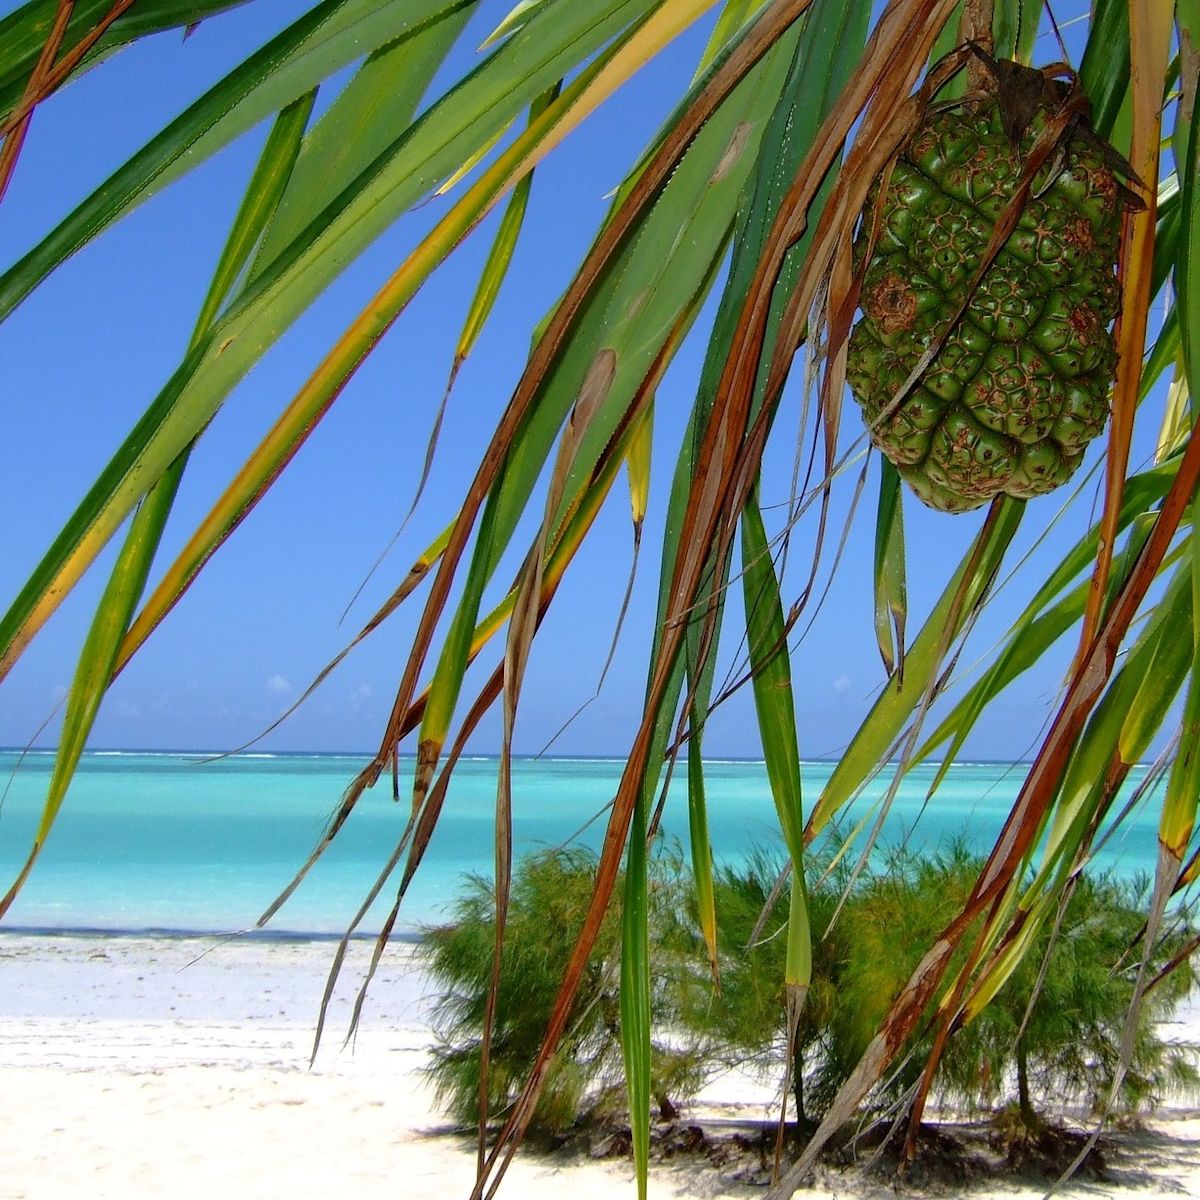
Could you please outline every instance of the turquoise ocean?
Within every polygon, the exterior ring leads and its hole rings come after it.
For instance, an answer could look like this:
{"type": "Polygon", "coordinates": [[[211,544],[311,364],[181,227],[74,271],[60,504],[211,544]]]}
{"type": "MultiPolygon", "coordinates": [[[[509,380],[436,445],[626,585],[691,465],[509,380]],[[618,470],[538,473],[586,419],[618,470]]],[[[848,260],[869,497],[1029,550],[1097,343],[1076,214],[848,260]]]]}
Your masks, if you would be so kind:
{"type": "MultiPolygon", "coordinates": [[[[45,850],[4,925],[11,930],[231,933],[251,926],[303,862],[365,757],[346,754],[253,754],[204,763],[193,753],[95,751],[85,756],[45,850]]],[[[279,935],[331,935],[343,931],[404,829],[411,764],[402,764],[401,803],[394,803],[386,780],[365,795],[339,838],[268,928],[279,935]]],[[[997,834],[1016,794],[1024,771],[1009,764],[955,764],[931,801],[925,799],[935,767],[921,766],[904,779],[891,812],[883,844],[904,836],[915,849],[935,848],[958,836],[982,851],[997,834]]],[[[461,761],[424,863],[400,913],[401,933],[444,919],[465,872],[491,875],[497,760],[482,758],[461,761]]],[[[546,758],[517,760],[513,771],[515,854],[577,840],[595,848],[603,837],[605,806],[616,790],[622,767],[620,759],[546,758]]],[[[705,771],[711,830],[717,861],[734,864],[756,848],[777,845],[777,824],[762,762],[714,761],[705,771]]],[[[0,880],[6,888],[25,858],[46,792],[54,755],[44,752],[0,752],[0,790],[8,783],[0,813],[0,880]]],[[[1107,844],[1096,864],[1124,875],[1153,871],[1156,851],[1156,796],[1148,801],[1107,844]]],[[[686,783],[679,777],[672,784],[663,819],[666,835],[687,841],[686,783]]],[[[811,804],[832,770],[832,763],[805,764],[806,799],[811,804]]],[[[395,892],[388,886],[361,928],[376,932],[395,892]]],[[[866,814],[888,787],[884,778],[868,787],[851,812],[866,814]]],[[[1125,790],[1130,793],[1144,775],[1136,768],[1125,790]]]]}

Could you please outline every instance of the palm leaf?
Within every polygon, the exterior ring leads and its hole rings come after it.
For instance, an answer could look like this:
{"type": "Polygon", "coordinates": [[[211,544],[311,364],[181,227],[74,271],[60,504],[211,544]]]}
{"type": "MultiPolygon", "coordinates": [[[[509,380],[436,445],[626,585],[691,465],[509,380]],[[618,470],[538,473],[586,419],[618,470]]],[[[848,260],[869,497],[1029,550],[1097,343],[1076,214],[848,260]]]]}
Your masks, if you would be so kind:
{"type": "MultiPolygon", "coordinates": [[[[61,56],[55,65],[55,87],[137,39],[174,28],[187,28],[243,4],[248,0],[140,0],[135,4],[121,4],[111,0],[74,0],[61,46],[61,56]]],[[[58,0],[31,0],[0,20],[0,128],[13,120],[19,96],[53,25],[58,0]]]]}
{"type": "MultiPolygon", "coordinates": [[[[429,109],[364,170],[268,269],[251,281],[200,344],[188,354],[74,514],[0,624],[0,675],[74,584],[143,493],[208,422],[234,384],[345,265],[448,170],[456,155],[487,140],[514,112],[562,76],[565,64],[592,51],[626,26],[631,3],[608,2],[617,13],[605,20],[571,9],[571,20],[549,10],[497,49],[470,76],[429,109]]],[[[559,139],[641,62],[645,40],[673,36],[678,27],[669,16],[642,33],[636,26],[604,60],[593,64],[557,109],[490,176],[468,204],[460,204],[424,250],[330,354],[309,388],[328,400],[430,271],[514,179],[534,164],[523,153],[534,145],[549,150],[550,126],[559,139]]],[[[264,446],[257,469],[260,479],[273,479],[281,465],[280,450],[264,446]]],[[[361,31],[344,12],[337,37],[327,37],[332,48],[361,31]]],[[[257,103],[281,90],[273,78],[271,88],[252,91],[257,103]]],[[[20,264],[4,278],[24,279],[33,268],[20,264]]],[[[438,29],[426,22],[412,36],[429,39],[438,29]]],[[[322,71],[332,62],[332,49],[323,45],[319,60],[322,71]]],[[[415,24],[421,15],[405,4],[404,20],[415,24]]],[[[323,23],[317,23],[298,44],[305,47],[323,23]]],[[[186,140],[171,134],[170,143],[176,151],[186,140]]],[[[239,520],[245,502],[231,497],[239,520]]],[[[73,247],[79,244],[74,234],[61,235],[73,247]]],[[[294,58],[297,34],[286,45],[294,58]]],[[[380,20],[374,10],[363,22],[380,20]]],[[[5,283],[0,279],[0,313],[5,283]]]]}
{"type": "MultiPolygon", "coordinates": [[[[808,308],[819,271],[828,263],[835,239],[828,231],[831,211],[849,217],[860,209],[866,186],[861,181],[832,192],[808,261],[808,286],[794,293],[782,320],[783,335],[773,355],[761,414],[750,428],[749,407],[759,364],[757,355],[742,358],[741,352],[753,344],[760,346],[768,299],[776,283],[788,247],[795,239],[794,224],[799,223],[873,82],[903,91],[915,76],[933,40],[923,39],[892,42],[895,60],[867,59],[845,89],[852,102],[833,110],[806,161],[806,167],[775,222],[752,281],[742,319],[738,324],[730,361],[741,364],[742,377],[722,396],[724,412],[715,411],[700,446],[698,469],[678,538],[681,552],[674,569],[670,602],[652,669],[647,706],[613,805],[599,868],[595,895],[579,943],[568,967],[545,1041],[530,1079],[489,1160],[489,1168],[502,1171],[511,1155],[514,1140],[526,1129],[533,1103],[558,1037],[599,921],[612,891],[621,848],[626,842],[637,799],[646,786],[649,755],[664,699],[675,675],[684,631],[723,512],[741,511],[753,479],[744,469],[747,451],[755,462],[780,382],[775,366],[796,347],[797,328],[788,318],[808,308]],[[759,314],[747,323],[746,312],[759,314]]],[[[769,6],[751,32],[764,29],[778,12],[787,12],[787,5],[769,6]]],[[[865,122],[877,139],[889,136],[888,122],[865,122]]],[[[483,1195],[485,1181],[479,1182],[474,1195],[483,1195]]]]}
{"type": "MultiPolygon", "coordinates": [[[[1117,333],[1118,369],[1113,391],[1112,418],[1106,462],[1105,510],[1101,523],[1100,540],[1080,638],[1080,656],[1085,652],[1099,621],[1102,598],[1105,594],[1127,470],[1137,402],[1151,293],[1156,216],[1156,189],[1147,189],[1147,205],[1142,211],[1127,211],[1124,217],[1121,312],[1117,333]]],[[[1133,124],[1130,158],[1135,176],[1143,180],[1157,180],[1161,137],[1162,83],[1170,53],[1171,15],[1165,6],[1136,6],[1130,17],[1130,37],[1133,124]]]]}
{"type": "MultiPolygon", "coordinates": [[[[107,689],[123,665],[122,654],[134,610],[141,597],[191,450],[187,447],[151,489],[136,512],[86,638],[69,694],[56,758],[41,819],[27,861],[7,894],[0,902],[0,916],[7,911],[41,851],[64,800],[107,689]]],[[[194,345],[210,327],[219,306],[232,289],[288,181],[313,101],[312,93],[281,111],[263,150],[242,207],[237,214],[192,335],[194,345]]]]}

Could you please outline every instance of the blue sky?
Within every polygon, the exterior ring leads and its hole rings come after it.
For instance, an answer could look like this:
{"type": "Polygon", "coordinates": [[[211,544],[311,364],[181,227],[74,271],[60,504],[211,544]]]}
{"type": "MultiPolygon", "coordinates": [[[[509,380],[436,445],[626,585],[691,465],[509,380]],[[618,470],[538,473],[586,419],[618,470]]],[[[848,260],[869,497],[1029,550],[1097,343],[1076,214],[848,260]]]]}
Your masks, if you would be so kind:
{"type": "MultiPolygon", "coordinates": [[[[93,745],[116,747],[227,748],[257,734],[352,635],[450,515],[521,369],[531,328],[561,291],[606,210],[606,199],[692,74],[708,25],[691,31],[599,112],[538,171],[524,237],[497,311],[453,393],[434,473],[420,510],[343,625],[338,619],[354,590],[407,512],[461,322],[483,260],[492,223],[451,257],[362,370],[271,494],[229,542],[114,688],[97,723],[93,745]]],[[[178,362],[264,132],[258,129],[154,199],[68,263],[0,328],[0,375],[7,400],[8,436],[0,446],[0,602],[7,604],[120,439],[178,362]]],[[[0,259],[6,266],[171,117],[297,12],[287,0],[258,0],[246,9],[206,23],[184,43],[176,33],[142,43],[86,75],[38,111],[0,219],[0,259]]],[[[399,223],[341,278],[234,392],[194,455],[166,540],[166,554],[177,548],[332,340],[444,207],[436,200],[399,223]]],[[[582,559],[572,570],[536,645],[518,723],[517,750],[532,754],[595,689],[631,560],[629,511],[618,484],[582,559]]],[[[870,606],[874,470],[824,610],[793,658],[802,751],[808,758],[833,754],[844,744],[883,678],[872,630],[870,606]]],[[[659,389],[652,504],[633,603],[605,691],[556,743],[561,753],[622,753],[637,726],[656,586],[660,519],[680,431],[692,400],[712,303],[659,389]]],[[[264,745],[305,750],[372,748],[385,719],[419,609],[414,604],[354,657],[264,745]]],[[[104,574],[102,563],[63,607],[0,689],[0,745],[26,743],[61,699],[104,574]]],[[[1069,647],[1009,690],[967,749],[977,757],[1024,758],[1050,712],[1069,647]]],[[[908,500],[906,506],[913,629],[976,530],[982,516],[945,517],[908,500]]],[[[711,723],[706,750],[715,755],[758,755],[749,694],[736,697],[711,723]]],[[[785,408],[765,465],[764,504],[787,499],[799,399],[785,408]]],[[[993,645],[1027,592],[1010,587],[976,631],[963,665],[993,645]]],[[[440,81],[462,71],[507,5],[484,2],[440,81]]],[[[1056,561],[1086,513],[1086,503],[1034,555],[1043,567],[1056,561]]],[[[1034,504],[1022,546],[1060,507],[1053,496],[1034,504]]],[[[802,587],[810,534],[797,540],[787,596],[802,587]]],[[[498,747],[498,721],[491,720],[474,743],[483,752],[498,747]]],[[[728,622],[727,658],[741,617],[735,605],[728,622]]],[[[853,486],[842,485],[835,513],[842,515],[853,486]]],[[[56,719],[38,740],[53,745],[56,719]]]]}

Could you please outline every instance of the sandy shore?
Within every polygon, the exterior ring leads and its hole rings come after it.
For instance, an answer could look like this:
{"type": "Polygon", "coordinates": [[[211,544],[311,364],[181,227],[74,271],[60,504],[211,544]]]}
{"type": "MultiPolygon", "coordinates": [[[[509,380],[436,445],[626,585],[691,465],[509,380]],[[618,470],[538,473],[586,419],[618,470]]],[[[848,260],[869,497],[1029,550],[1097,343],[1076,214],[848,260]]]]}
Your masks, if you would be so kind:
{"type": "MultiPolygon", "coordinates": [[[[447,1200],[468,1195],[475,1171],[471,1140],[451,1133],[420,1074],[429,1046],[427,985],[407,946],[398,946],[386,957],[368,998],[363,1027],[352,1047],[342,1046],[355,978],[369,947],[360,944],[331,1010],[329,1032],[311,1070],[308,1063],[317,1006],[334,946],[328,943],[36,936],[0,933],[0,1054],[5,1114],[0,1130],[0,1198],[200,1197],[236,1200],[278,1196],[447,1200]]],[[[1147,1133],[1125,1136],[1112,1186],[1076,1185],[1061,1194],[1079,1196],[1200,1196],[1200,1121],[1193,1112],[1157,1113],[1147,1133]]],[[[519,1156],[500,1195],[550,1200],[569,1188],[571,1200],[632,1196],[630,1169],[622,1163],[576,1160],[566,1163],[528,1153],[519,1156]]],[[[652,1196],[753,1197],[761,1191],[721,1179],[717,1171],[685,1164],[654,1169],[652,1196]]],[[[705,1117],[764,1116],[767,1091],[728,1077],[709,1086],[697,1113],[705,1117]]],[[[866,1195],[833,1176],[826,1185],[796,1193],[803,1200],[866,1195]]],[[[1031,1200],[1042,1192],[999,1186],[973,1194],[1031,1200]]]]}

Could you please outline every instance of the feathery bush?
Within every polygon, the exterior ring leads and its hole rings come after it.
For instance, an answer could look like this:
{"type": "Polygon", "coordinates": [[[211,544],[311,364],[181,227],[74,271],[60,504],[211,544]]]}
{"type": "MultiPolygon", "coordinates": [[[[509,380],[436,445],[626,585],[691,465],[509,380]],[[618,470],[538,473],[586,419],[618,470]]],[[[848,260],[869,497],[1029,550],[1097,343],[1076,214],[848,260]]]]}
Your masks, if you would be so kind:
{"type": "MultiPolygon", "coordinates": [[[[576,941],[591,896],[596,860],[590,851],[574,848],[541,851],[523,859],[514,872],[489,1068],[489,1114],[500,1117],[519,1092],[536,1057],[570,953],[576,941]]],[[[469,874],[449,924],[428,930],[422,944],[423,959],[441,991],[433,1016],[436,1039],[431,1073],[439,1100],[463,1123],[477,1123],[483,1023],[492,969],[495,929],[495,891],[491,879],[469,874]]],[[[620,909],[608,912],[570,1012],[566,1033],[553,1057],[534,1117],[534,1127],[550,1133],[565,1131],[583,1117],[609,1120],[625,1109],[619,1017],[620,909]]],[[[670,1019],[678,1009],[679,984],[697,969],[692,935],[681,922],[686,910],[687,881],[677,855],[659,852],[652,861],[650,896],[651,934],[665,957],[651,998],[658,1017],[670,1019]]],[[[653,1090],[661,1112],[670,1113],[676,1100],[693,1092],[703,1079],[703,1037],[695,1034],[656,1041],[653,1046],[653,1090]]]]}
{"type": "MultiPolygon", "coordinates": [[[[1040,927],[1033,945],[990,1005],[951,1036],[934,1087],[945,1102],[977,1111],[1013,1102],[1025,1126],[1037,1125],[1039,1110],[1070,1105],[1098,1110],[1110,1091],[1140,959],[1146,886],[1101,874],[1082,874],[1072,891],[1056,932],[1051,921],[1040,927]]],[[[963,905],[981,867],[979,858],[957,842],[932,855],[894,849],[852,882],[844,862],[809,897],[814,934],[813,977],[793,1047],[793,1092],[800,1117],[821,1116],[850,1073],[929,943],[963,905]]],[[[721,992],[691,997],[680,1017],[690,1029],[711,1039],[721,1062],[756,1061],[766,1070],[781,1071],[787,1047],[783,978],[782,907],[768,918],[757,941],[750,941],[783,859],[761,850],[743,866],[720,871],[715,891],[720,924],[721,992]]],[[[1166,1095],[1200,1086],[1193,1051],[1166,1041],[1157,1030],[1197,982],[1194,970],[1185,965],[1148,992],[1142,1006],[1132,1059],[1117,1100],[1126,1111],[1151,1106],[1166,1095]]],[[[900,1065],[875,1100],[895,1100],[916,1082],[930,1048],[933,1033],[928,1025],[911,1040],[900,1065]]],[[[1183,943],[1185,933],[1173,930],[1157,939],[1146,977],[1153,977],[1183,943]]]]}

